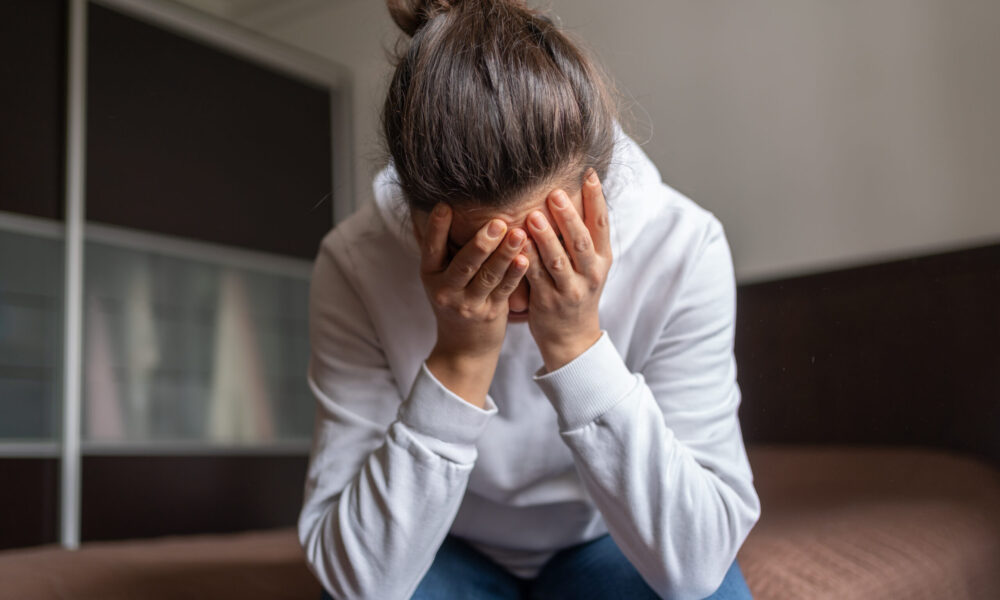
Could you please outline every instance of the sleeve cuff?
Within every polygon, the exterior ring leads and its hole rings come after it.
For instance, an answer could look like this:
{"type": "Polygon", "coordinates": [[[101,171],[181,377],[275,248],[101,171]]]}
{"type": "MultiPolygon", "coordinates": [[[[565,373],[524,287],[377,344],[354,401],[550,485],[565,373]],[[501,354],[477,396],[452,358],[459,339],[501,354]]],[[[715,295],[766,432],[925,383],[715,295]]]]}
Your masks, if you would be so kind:
{"type": "Polygon", "coordinates": [[[408,399],[400,405],[398,420],[416,432],[450,443],[465,444],[473,444],[482,434],[493,415],[497,413],[497,408],[492,399],[487,395],[485,408],[481,409],[467,402],[449,390],[422,364],[416,378],[408,399]]]}
{"type": "Polygon", "coordinates": [[[575,359],[552,372],[545,373],[543,368],[535,374],[534,379],[556,410],[561,431],[570,431],[586,425],[611,409],[636,385],[637,376],[630,371],[611,341],[605,330],[597,342],[575,359]]]}

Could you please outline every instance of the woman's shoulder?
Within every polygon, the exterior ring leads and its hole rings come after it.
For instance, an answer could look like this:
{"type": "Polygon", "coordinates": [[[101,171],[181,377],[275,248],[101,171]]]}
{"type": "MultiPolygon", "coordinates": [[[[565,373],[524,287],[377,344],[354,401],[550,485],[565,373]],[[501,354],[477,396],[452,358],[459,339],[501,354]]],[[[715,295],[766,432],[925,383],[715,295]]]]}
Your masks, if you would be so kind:
{"type": "Polygon", "coordinates": [[[718,233],[723,228],[714,214],[665,182],[656,166],[639,145],[631,138],[621,133],[615,154],[615,160],[609,170],[605,187],[611,219],[616,255],[622,257],[627,254],[644,261],[651,261],[661,269],[674,269],[677,263],[690,259],[705,239],[718,233]]]}
{"type": "Polygon", "coordinates": [[[419,257],[418,250],[414,242],[406,222],[400,218],[388,219],[383,209],[377,201],[369,201],[364,203],[351,215],[339,223],[325,235],[320,244],[319,254],[335,257],[346,267],[355,262],[370,262],[393,261],[413,255],[419,257]]]}

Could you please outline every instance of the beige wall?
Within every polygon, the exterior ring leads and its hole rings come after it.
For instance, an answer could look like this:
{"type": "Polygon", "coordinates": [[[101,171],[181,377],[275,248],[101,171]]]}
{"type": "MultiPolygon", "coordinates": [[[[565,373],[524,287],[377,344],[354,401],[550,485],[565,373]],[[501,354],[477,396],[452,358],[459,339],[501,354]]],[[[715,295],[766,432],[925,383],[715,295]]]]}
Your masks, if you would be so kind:
{"type": "MultiPolygon", "coordinates": [[[[554,13],[593,47],[631,100],[635,131],[669,183],[718,215],[727,229],[741,281],[1000,240],[1000,35],[1000,3],[993,0],[685,0],[554,0],[554,13]]],[[[378,155],[377,114],[388,70],[384,50],[395,38],[395,31],[380,0],[341,0],[319,3],[251,24],[268,34],[345,64],[354,73],[355,138],[361,199],[370,196],[368,183],[378,155]]]]}

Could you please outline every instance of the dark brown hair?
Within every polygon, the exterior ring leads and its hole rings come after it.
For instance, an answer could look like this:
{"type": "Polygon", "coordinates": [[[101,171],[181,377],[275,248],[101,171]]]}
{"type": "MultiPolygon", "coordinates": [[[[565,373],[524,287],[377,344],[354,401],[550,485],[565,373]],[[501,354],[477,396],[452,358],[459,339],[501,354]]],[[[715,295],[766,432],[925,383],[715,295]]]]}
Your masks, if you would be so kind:
{"type": "Polygon", "coordinates": [[[388,91],[382,115],[383,135],[402,190],[411,210],[429,211],[438,201],[465,206],[504,206],[547,182],[577,189],[584,173],[593,167],[603,180],[613,151],[616,119],[609,82],[585,54],[545,16],[516,0],[387,0],[389,11],[396,24],[412,39],[399,47],[395,72],[388,91]]]}

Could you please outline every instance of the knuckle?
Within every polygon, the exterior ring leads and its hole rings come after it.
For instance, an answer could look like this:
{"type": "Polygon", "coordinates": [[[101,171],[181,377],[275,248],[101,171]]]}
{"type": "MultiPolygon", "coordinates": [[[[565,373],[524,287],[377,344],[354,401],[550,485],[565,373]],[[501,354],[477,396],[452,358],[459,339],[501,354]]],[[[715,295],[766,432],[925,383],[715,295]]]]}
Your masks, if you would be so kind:
{"type": "Polygon", "coordinates": [[[500,278],[492,271],[488,269],[482,269],[479,273],[478,278],[480,283],[484,286],[490,288],[495,287],[499,281],[500,278]]]}
{"type": "Polygon", "coordinates": [[[565,261],[562,256],[557,256],[550,260],[548,264],[549,269],[554,272],[561,272],[565,267],[565,261]]]}
{"type": "Polygon", "coordinates": [[[591,244],[589,239],[585,237],[580,237],[573,241],[573,247],[576,252],[582,253],[587,252],[591,248],[591,244]]]}
{"type": "Polygon", "coordinates": [[[474,275],[476,268],[474,264],[468,263],[464,263],[459,265],[459,270],[460,274],[466,277],[470,277],[474,275]]]}
{"type": "Polygon", "coordinates": [[[432,302],[436,305],[442,307],[447,307],[450,303],[450,295],[443,291],[440,290],[432,294],[432,302]]]}

